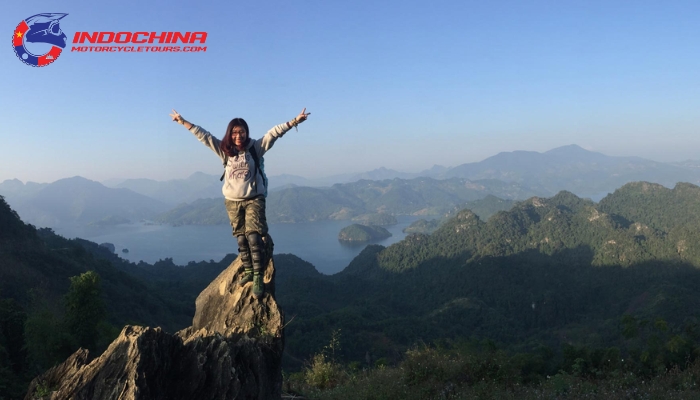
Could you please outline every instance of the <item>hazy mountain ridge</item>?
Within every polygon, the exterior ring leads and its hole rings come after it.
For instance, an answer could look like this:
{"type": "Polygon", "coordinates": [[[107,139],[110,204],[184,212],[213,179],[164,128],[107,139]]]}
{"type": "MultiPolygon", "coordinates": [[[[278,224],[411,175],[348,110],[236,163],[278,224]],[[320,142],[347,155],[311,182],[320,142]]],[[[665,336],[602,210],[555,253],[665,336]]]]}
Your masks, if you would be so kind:
{"type": "Polygon", "coordinates": [[[412,179],[422,177],[438,178],[444,172],[449,168],[436,165],[429,169],[416,173],[410,173],[398,171],[383,167],[377,168],[368,172],[339,174],[318,178],[305,178],[298,176],[286,174],[270,176],[270,188],[274,190],[280,186],[291,185],[298,186],[321,187],[327,187],[335,184],[339,184],[355,182],[361,180],[370,180],[405,179],[412,179]]]}
{"type": "Polygon", "coordinates": [[[186,202],[190,202],[202,198],[211,198],[221,196],[221,184],[219,177],[200,172],[196,172],[185,179],[179,179],[163,181],[157,181],[149,179],[128,179],[114,186],[116,188],[124,188],[160,201],[170,206],[186,202]]]}
{"type": "Polygon", "coordinates": [[[677,163],[662,163],[638,157],[607,156],[601,153],[584,149],[577,145],[573,144],[552,149],[544,152],[524,151],[502,152],[478,162],[466,163],[453,167],[435,166],[417,173],[406,173],[382,167],[365,173],[343,174],[315,179],[288,176],[284,183],[300,186],[329,186],[336,183],[348,183],[363,179],[376,180],[400,178],[407,179],[426,177],[441,179],[456,177],[474,180],[483,179],[493,179],[518,182],[531,186],[539,186],[553,193],[563,190],[568,190],[582,196],[587,196],[605,191],[612,191],[626,183],[634,181],[650,181],[670,187],[681,181],[700,183],[700,160],[689,160],[677,163]],[[607,181],[600,183],[594,181],[606,178],[607,181]]]}
{"type": "MultiPolygon", "coordinates": [[[[439,185],[423,189],[400,187],[382,188],[386,193],[363,189],[366,178],[375,182],[375,190],[386,180],[418,181],[420,176],[438,180],[462,179],[472,181],[473,189],[505,199],[523,199],[533,195],[549,196],[561,190],[567,190],[580,196],[590,196],[597,199],[630,181],[649,181],[672,187],[679,181],[700,183],[700,162],[691,160],[680,163],[660,163],[636,157],[613,157],[589,151],[573,144],[553,149],[543,153],[528,151],[503,152],[479,162],[465,164],[452,168],[437,166],[415,174],[380,168],[360,174],[346,174],[320,179],[308,179],[288,174],[270,177],[268,209],[271,222],[295,222],[325,219],[348,219],[363,213],[385,211],[397,214],[418,213],[438,215],[453,208],[460,203],[454,195],[454,189],[445,189],[439,185]],[[434,190],[429,196],[420,191],[434,190]]],[[[115,185],[130,192],[109,192],[96,185],[78,185],[72,190],[55,190],[62,180],[47,184],[9,180],[0,183],[0,193],[28,222],[41,226],[56,227],[60,224],[103,224],[126,219],[134,221],[159,214],[159,220],[171,224],[208,224],[227,223],[222,201],[201,199],[221,199],[221,184],[216,176],[199,172],[187,178],[161,182],[147,179],[130,179],[115,185]],[[137,198],[126,193],[138,193],[146,197],[137,198]],[[147,199],[160,199],[157,203],[147,199]]],[[[475,199],[462,197],[461,202],[475,199]]]]}
{"type": "MultiPolygon", "coordinates": [[[[202,198],[209,198],[221,196],[221,186],[220,177],[200,172],[196,172],[187,178],[162,181],[158,181],[150,179],[109,180],[102,183],[106,186],[116,188],[126,188],[138,193],[154,198],[169,204],[176,204],[184,202],[190,202],[202,198]]],[[[436,177],[448,168],[435,165],[432,169],[416,173],[406,173],[381,167],[374,170],[360,173],[339,174],[320,178],[307,178],[290,174],[284,174],[268,176],[269,184],[268,190],[273,191],[283,188],[302,186],[307,187],[328,187],[340,183],[348,183],[363,180],[382,180],[398,178],[403,179],[410,179],[420,177],[436,177]]]]}
{"type": "Polygon", "coordinates": [[[73,177],[59,180],[41,187],[31,195],[20,198],[13,197],[8,199],[12,206],[24,220],[38,226],[56,227],[70,224],[85,225],[101,221],[111,217],[117,217],[136,221],[153,216],[168,208],[165,204],[146,196],[131,191],[127,189],[116,189],[108,188],[97,182],[80,177],[73,177]]]}
{"type": "Polygon", "coordinates": [[[43,183],[29,182],[23,183],[17,179],[9,179],[0,183],[0,195],[4,196],[7,199],[20,199],[32,196],[49,184],[43,183]]]}
{"type": "Polygon", "coordinates": [[[469,179],[496,179],[511,182],[516,182],[531,186],[539,186],[551,192],[567,190],[582,196],[589,196],[606,191],[610,192],[626,183],[634,181],[647,181],[661,184],[670,188],[679,182],[700,183],[700,172],[687,167],[648,160],[637,157],[614,157],[586,150],[576,145],[569,145],[550,150],[543,153],[528,151],[503,152],[479,162],[463,164],[446,171],[444,177],[459,177],[469,179]]]}
{"type": "Polygon", "coordinates": [[[677,162],[669,163],[672,165],[697,171],[700,170],[700,160],[686,160],[681,162],[677,162]]]}
{"type": "MultiPolygon", "coordinates": [[[[343,220],[364,214],[381,212],[399,215],[441,215],[468,201],[478,200],[490,195],[506,199],[523,199],[537,194],[544,195],[548,193],[513,184],[493,180],[471,181],[455,178],[443,180],[428,178],[419,178],[405,180],[397,179],[378,181],[363,180],[345,184],[337,184],[329,188],[298,187],[279,190],[268,194],[267,203],[267,218],[269,222],[298,222],[331,219],[343,220]]],[[[208,199],[189,204],[181,205],[155,218],[158,222],[176,225],[189,224],[224,224],[228,223],[222,199],[208,199]]]]}

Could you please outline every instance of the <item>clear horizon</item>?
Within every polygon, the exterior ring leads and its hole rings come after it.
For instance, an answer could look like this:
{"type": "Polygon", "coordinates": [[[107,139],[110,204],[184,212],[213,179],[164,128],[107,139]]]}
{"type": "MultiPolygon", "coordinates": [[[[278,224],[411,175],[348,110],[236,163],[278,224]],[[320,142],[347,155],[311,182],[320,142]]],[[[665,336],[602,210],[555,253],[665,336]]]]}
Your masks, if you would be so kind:
{"type": "Polygon", "coordinates": [[[413,174],[436,165],[451,166],[480,161],[499,153],[520,150],[541,152],[572,144],[611,156],[636,156],[660,162],[679,162],[700,159],[700,73],[700,27],[696,20],[700,4],[692,1],[563,4],[555,1],[441,2],[433,4],[411,1],[333,3],[317,1],[296,2],[275,0],[264,4],[215,2],[201,4],[179,1],[96,3],[39,1],[7,4],[0,21],[8,35],[25,18],[39,13],[60,12],[69,14],[60,23],[70,42],[77,31],[207,31],[206,53],[74,53],[68,46],[54,63],[38,69],[22,64],[9,44],[0,53],[0,64],[6,76],[1,82],[0,182],[10,179],[46,183],[75,175],[102,182],[115,179],[147,178],[161,181],[186,178],[196,171],[220,175],[221,164],[217,157],[167,116],[173,108],[219,137],[231,117],[246,118],[256,139],[274,125],[291,119],[305,106],[311,113],[309,120],[277,142],[266,158],[267,175],[292,174],[312,179],[347,173],[362,173],[382,167],[413,174]]]}

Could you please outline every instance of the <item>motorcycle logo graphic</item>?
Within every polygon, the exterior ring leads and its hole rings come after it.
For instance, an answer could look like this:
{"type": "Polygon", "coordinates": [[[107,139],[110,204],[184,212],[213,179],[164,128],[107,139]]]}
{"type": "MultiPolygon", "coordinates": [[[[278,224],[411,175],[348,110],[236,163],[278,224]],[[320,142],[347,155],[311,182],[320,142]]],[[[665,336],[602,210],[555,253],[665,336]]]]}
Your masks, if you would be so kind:
{"type": "Polygon", "coordinates": [[[36,67],[43,67],[55,61],[60,55],[67,43],[67,39],[60,27],[59,21],[67,15],[66,13],[42,13],[31,16],[20,22],[14,30],[13,39],[13,45],[16,54],[21,61],[28,65],[36,67]],[[50,49],[42,55],[38,55],[27,49],[28,42],[32,50],[36,51],[35,47],[42,49],[46,49],[50,45],[50,49]]]}

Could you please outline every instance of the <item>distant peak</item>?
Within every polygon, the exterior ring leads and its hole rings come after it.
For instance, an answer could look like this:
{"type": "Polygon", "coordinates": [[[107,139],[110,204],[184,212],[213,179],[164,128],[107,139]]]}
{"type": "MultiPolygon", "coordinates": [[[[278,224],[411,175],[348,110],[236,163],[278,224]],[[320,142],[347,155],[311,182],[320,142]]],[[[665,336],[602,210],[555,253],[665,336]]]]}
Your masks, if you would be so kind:
{"type": "Polygon", "coordinates": [[[391,169],[389,169],[385,167],[381,167],[377,168],[368,172],[369,173],[385,172],[389,172],[393,173],[398,171],[396,171],[391,169]]]}
{"type": "Polygon", "coordinates": [[[196,172],[192,173],[187,179],[210,178],[208,177],[214,176],[209,174],[199,171],[196,172]]]}
{"type": "Polygon", "coordinates": [[[100,183],[89,179],[85,178],[81,176],[74,176],[72,177],[59,179],[53,183],[60,182],[89,182],[100,183]]]}
{"type": "Polygon", "coordinates": [[[585,149],[580,146],[575,144],[570,144],[572,145],[567,145],[555,148],[545,152],[545,154],[562,154],[583,153],[591,153],[591,151],[585,149]]]}

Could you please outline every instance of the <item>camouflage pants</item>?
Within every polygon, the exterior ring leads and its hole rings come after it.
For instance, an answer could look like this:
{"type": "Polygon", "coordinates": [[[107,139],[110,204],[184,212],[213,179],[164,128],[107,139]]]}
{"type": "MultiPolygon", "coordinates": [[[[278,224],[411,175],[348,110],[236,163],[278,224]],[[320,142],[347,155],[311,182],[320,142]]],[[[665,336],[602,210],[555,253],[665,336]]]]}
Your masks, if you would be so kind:
{"type": "Polygon", "coordinates": [[[247,235],[253,232],[258,232],[261,236],[265,236],[268,232],[268,227],[265,212],[265,198],[261,196],[256,198],[240,201],[234,201],[225,199],[225,206],[231,223],[233,236],[247,235]]]}

